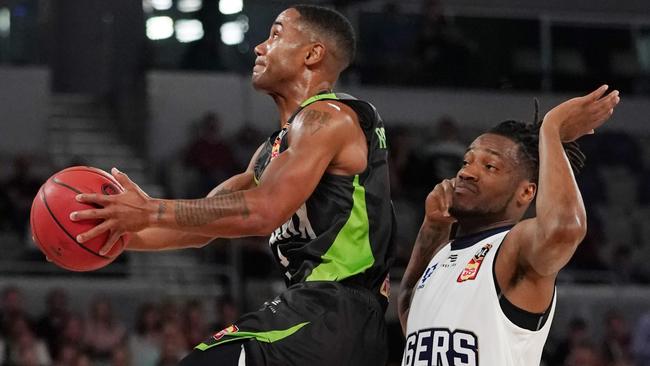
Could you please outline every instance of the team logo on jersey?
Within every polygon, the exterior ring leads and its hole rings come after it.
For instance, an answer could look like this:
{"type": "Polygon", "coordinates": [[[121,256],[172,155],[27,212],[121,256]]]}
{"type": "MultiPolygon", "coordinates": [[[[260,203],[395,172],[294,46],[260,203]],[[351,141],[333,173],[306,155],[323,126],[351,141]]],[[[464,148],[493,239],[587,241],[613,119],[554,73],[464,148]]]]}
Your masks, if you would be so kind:
{"type": "Polygon", "coordinates": [[[438,263],[435,264],[429,267],[427,267],[421,279],[421,281],[418,287],[417,288],[419,289],[424,288],[425,284],[425,283],[431,276],[437,267],[438,265],[438,263]]]}
{"type": "Polygon", "coordinates": [[[472,257],[457,279],[458,283],[470,280],[474,280],[477,276],[484,259],[487,254],[492,247],[492,244],[486,244],[472,257]]]}
{"type": "Polygon", "coordinates": [[[212,337],[215,341],[218,341],[226,335],[238,332],[239,328],[235,325],[232,325],[214,334],[212,337]]]}

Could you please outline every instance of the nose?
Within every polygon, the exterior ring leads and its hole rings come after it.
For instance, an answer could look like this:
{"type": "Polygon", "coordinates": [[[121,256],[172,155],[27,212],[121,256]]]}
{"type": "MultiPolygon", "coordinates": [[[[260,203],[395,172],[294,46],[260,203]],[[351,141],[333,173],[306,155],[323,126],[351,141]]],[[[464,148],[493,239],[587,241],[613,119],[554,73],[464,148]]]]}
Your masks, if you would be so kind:
{"type": "Polygon", "coordinates": [[[472,164],[468,163],[461,168],[458,173],[458,178],[464,180],[468,180],[477,181],[478,177],[474,169],[472,164]]]}
{"type": "Polygon", "coordinates": [[[266,42],[263,42],[254,47],[254,51],[257,57],[263,55],[263,51],[265,47],[264,46],[266,42]]]}

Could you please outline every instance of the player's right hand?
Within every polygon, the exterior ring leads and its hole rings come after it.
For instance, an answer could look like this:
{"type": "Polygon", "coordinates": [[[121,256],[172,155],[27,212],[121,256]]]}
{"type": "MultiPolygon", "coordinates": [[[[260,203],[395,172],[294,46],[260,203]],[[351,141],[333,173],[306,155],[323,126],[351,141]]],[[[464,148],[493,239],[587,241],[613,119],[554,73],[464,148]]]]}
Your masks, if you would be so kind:
{"type": "Polygon", "coordinates": [[[438,226],[443,225],[450,225],[457,221],[449,212],[453,201],[453,195],[456,178],[452,178],[450,179],[446,179],[436,185],[426,198],[425,205],[425,223],[438,226]]]}

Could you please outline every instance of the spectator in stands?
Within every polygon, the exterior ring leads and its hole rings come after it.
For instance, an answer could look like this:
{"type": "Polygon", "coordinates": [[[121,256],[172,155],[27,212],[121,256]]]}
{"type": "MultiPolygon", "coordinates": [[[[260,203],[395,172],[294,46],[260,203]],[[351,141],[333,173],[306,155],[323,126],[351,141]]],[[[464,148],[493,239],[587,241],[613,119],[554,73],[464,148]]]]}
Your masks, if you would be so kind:
{"type": "Polygon", "coordinates": [[[47,306],[46,313],[41,317],[37,323],[36,330],[38,336],[45,340],[51,355],[56,359],[58,355],[58,342],[65,326],[69,313],[67,300],[67,295],[62,288],[54,288],[47,295],[46,302],[47,306]]]}
{"type": "Polygon", "coordinates": [[[605,329],[602,347],[602,351],[605,364],[609,366],[612,365],[627,365],[631,363],[631,352],[630,348],[631,342],[631,335],[626,321],[618,311],[614,310],[611,310],[606,313],[605,320],[605,329]]]}
{"type": "Polygon", "coordinates": [[[124,341],[126,336],[126,329],[123,324],[114,317],[113,311],[109,300],[101,298],[96,298],[91,305],[89,317],[86,323],[85,339],[85,343],[92,358],[96,360],[108,361],[111,357],[112,351],[124,341]]]}
{"type": "Polygon", "coordinates": [[[78,346],[68,343],[67,343],[57,347],[57,354],[54,358],[53,366],[73,366],[80,353],[78,346]]]}
{"type": "Polygon", "coordinates": [[[10,321],[10,328],[6,352],[8,356],[7,360],[10,365],[43,366],[49,366],[51,363],[51,358],[46,345],[41,339],[36,338],[30,325],[26,318],[22,316],[15,316],[10,321]]]}
{"type": "Polygon", "coordinates": [[[189,353],[187,346],[188,343],[180,325],[175,322],[168,322],[163,325],[163,334],[162,347],[160,359],[157,365],[160,366],[176,366],[181,359],[189,353]]]}
{"type": "MultiPolygon", "coordinates": [[[[131,364],[131,356],[127,345],[121,342],[112,352],[110,366],[128,366],[132,365],[137,366],[144,366],[140,364],[131,364]]],[[[138,349],[134,349],[135,354],[141,351],[138,349]]]]}
{"type": "Polygon", "coordinates": [[[77,348],[83,347],[85,344],[85,327],[84,320],[81,316],[77,314],[71,313],[67,318],[64,326],[63,331],[57,343],[58,343],[57,348],[61,349],[63,347],[67,345],[72,345],[77,348]]]}
{"type": "Polygon", "coordinates": [[[163,301],[160,307],[161,318],[161,322],[163,326],[169,323],[180,324],[182,320],[182,315],[177,305],[174,301],[168,299],[168,300],[163,301]]]}
{"type": "Polygon", "coordinates": [[[211,331],[216,332],[225,328],[235,323],[235,321],[240,317],[240,312],[232,297],[226,294],[217,298],[215,301],[215,323],[210,327],[211,331]]]}
{"type": "Polygon", "coordinates": [[[605,366],[605,364],[601,361],[601,357],[598,353],[597,349],[590,343],[586,342],[582,342],[575,345],[570,351],[566,358],[565,362],[560,365],[569,366],[605,366]]]}
{"type": "Polygon", "coordinates": [[[17,286],[8,286],[3,290],[0,305],[0,319],[2,335],[8,336],[12,320],[18,318],[23,318],[31,325],[31,321],[24,308],[24,301],[22,292],[17,286]]]}
{"type": "Polygon", "coordinates": [[[237,167],[231,147],[221,134],[221,121],[217,113],[209,112],[202,117],[196,129],[195,135],[186,148],[185,157],[185,163],[188,167],[196,170],[198,174],[198,184],[192,185],[192,192],[189,192],[191,197],[203,197],[219,182],[221,182],[233,175],[237,167]]]}
{"type": "Polygon", "coordinates": [[[186,336],[187,346],[188,350],[192,348],[196,345],[201,343],[205,338],[209,336],[209,331],[205,316],[202,301],[194,299],[187,302],[184,311],[184,323],[185,329],[184,333],[186,336]]]}
{"type": "Polygon", "coordinates": [[[549,364],[552,365],[564,365],[567,357],[572,351],[575,348],[582,344],[590,343],[590,336],[587,325],[584,319],[580,318],[572,318],[569,325],[566,338],[560,341],[557,345],[554,352],[551,356],[549,364]]]}
{"type": "Polygon", "coordinates": [[[137,366],[155,366],[160,357],[161,342],[162,334],[161,335],[162,326],[159,312],[157,306],[151,303],[145,303],[140,306],[136,318],[135,333],[130,336],[129,343],[129,348],[132,350],[131,355],[131,364],[137,366]]]}
{"type": "Polygon", "coordinates": [[[90,355],[86,353],[80,353],[76,359],[75,360],[73,366],[93,366],[93,364],[90,355]]]}

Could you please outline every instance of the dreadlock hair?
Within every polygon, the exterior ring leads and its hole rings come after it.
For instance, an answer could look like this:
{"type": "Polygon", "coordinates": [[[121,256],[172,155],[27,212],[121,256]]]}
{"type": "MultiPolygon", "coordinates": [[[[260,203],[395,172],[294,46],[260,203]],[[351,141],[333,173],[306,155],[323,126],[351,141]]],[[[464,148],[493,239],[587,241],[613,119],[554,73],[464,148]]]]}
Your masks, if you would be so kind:
{"type": "MultiPolygon", "coordinates": [[[[539,132],[542,122],[539,118],[539,101],[535,99],[535,106],[534,123],[526,123],[512,120],[508,120],[500,123],[487,132],[509,138],[519,145],[529,177],[533,182],[537,183],[539,178],[539,132]]],[[[580,148],[578,143],[574,141],[562,144],[574,174],[578,174],[585,164],[586,157],[580,148]]]]}
{"type": "Polygon", "coordinates": [[[300,19],[306,23],[316,32],[331,38],[337,44],[337,50],[341,53],[344,69],[351,64],[355,56],[356,50],[356,38],[353,27],[347,18],[336,10],[321,6],[302,4],[298,4],[290,7],[299,11],[301,17],[300,19]]]}

